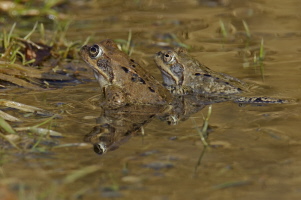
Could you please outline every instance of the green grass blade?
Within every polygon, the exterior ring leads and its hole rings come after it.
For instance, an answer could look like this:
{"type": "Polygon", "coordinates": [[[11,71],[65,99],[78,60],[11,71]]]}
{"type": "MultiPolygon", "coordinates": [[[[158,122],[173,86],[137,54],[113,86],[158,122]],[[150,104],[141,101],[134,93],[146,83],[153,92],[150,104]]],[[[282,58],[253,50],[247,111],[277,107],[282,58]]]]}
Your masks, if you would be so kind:
{"type": "Polygon", "coordinates": [[[95,172],[100,170],[101,168],[101,166],[97,165],[91,165],[93,166],[88,166],[77,170],[73,172],[67,176],[65,178],[63,181],[64,184],[68,184],[72,183],[81,178],[87,175],[95,172]]]}
{"type": "Polygon", "coordinates": [[[247,37],[249,37],[250,39],[251,35],[250,30],[247,23],[245,23],[247,22],[243,20],[242,22],[245,30],[246,32],[247,37]]]}
{"type": "Polygon", "coordinates": [[[228,33],[225,26],[224,22],[221,20],[219,22],[220,24],[221,32],[224,38],[227,38],[228,34],[228,33]]]}
{"type": "Polygon", "coordinates": [[[16,23],[14,23],[11,28],[9,34],[8,34],[6,39],[7,39],[6,43],[5,48],[6,49],[10,43],[12,36],[12,34],[16,26],[16,23]]]}
{"type": "Polygon", "coordinates": [[[36,29],[38,24],[38,22],[36,22],[33,28],[24,38],[26,40],[31,36],[36,29]]]}
{"type": "Polygon", "coordinates": [[[259,56],[259,58],[262,62],[264,58],[264,41],[262,37],[261,42],[259,56]]]}
{"type": "Polygon", "coordinates": [[[7,123],[1,116],[0,119],[0,127],[4,129],[7,133],[12,134],[16,134],[15,130],[8,124],[10,123],[7,123]]]}

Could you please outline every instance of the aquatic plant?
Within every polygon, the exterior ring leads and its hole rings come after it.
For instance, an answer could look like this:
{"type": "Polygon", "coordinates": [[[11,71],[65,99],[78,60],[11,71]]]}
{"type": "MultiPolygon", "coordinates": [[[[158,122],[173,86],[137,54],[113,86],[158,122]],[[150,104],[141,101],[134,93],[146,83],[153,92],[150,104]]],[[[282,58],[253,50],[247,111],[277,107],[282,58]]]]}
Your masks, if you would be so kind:
{"type": "Polygon", "coordinates": [[[124,52],[130,56],[133,52],[134,47],[132,45],[132,32],[130,29],[129,31],[127,40],[121,39],[115,39],[114,41],[116,42],[119,49],[124,52]]]}
{"type": "Polygon", "coordinates": [[[195,168],[195,174],[199,165],[200,167],[201,161],[206,151],[209,146],[208,141],[207,143],[208,133],[208,129],[209,121],[212,111],[212,105],[209,105],[208,109],[207,116],[203,118],[204,120],[201,130],[200,128],[196,126],[196,123],[193,118],[191,118],[193,121],[195,125],[196,130],[201,139],[202,142],[204,146],[203,150],[202,150],[196,165],[195,168]]]}
{"type": "Polygon", "coordinates": [[[14,33],[16,28],[16,23],[14,23],[8,33],[5,28],[0,35],[0,80],[6,81],[22,87],[37,89],[41,86],[49,87],[48,83],[44,80],[63,81],[67,81],[72,79],[71,77],[56,73],[58,71],[55,66],[51,69],[47,68],[43,70],[43,65],[50,66],[54,64],[49,63],[51,57],[53,63],[57,63],[66,59],[73,59],[78,57],[77,53],[82,43],[78,41],[70,42],[66,39],[66,33],[68,29],[70,22],[62,22],[60,23],[56,23],[54,31],[46,37],[45,32],[44,24],[35,23],[32,30],[23,37],[20,36],[14,33]],[[34,34],[35,38],[39,38],[39,41],[31,41],[31,38],[34,34]],[[39,69],[31,67],[29,68],[24,66],[39,66],[39,69]]]}

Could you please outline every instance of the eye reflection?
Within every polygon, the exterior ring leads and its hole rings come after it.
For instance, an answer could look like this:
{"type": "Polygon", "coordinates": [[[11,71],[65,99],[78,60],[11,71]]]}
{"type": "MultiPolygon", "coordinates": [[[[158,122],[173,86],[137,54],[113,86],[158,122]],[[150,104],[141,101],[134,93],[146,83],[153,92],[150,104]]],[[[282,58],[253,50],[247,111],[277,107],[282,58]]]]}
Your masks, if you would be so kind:
{"type": "Polygon", "coordinates": [[[93,150],[94,148],[94,152],[100,155],[104,154],[107,150],[107,149],[106,145],[102,142],[99,142],[99,143],[92,145],[94,146],[93,150]]]}

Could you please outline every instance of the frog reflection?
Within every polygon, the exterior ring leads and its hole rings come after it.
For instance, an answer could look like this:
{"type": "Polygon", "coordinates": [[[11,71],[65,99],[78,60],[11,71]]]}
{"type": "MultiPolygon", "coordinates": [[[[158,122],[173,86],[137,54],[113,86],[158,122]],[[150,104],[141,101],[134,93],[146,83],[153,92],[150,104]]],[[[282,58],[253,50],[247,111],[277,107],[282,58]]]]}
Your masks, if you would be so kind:
{"type": "Polygon", "coordinates": [[[93,128],[93,130],[84,137],[84,141],[93,144],[93,148],[96,153],[101,155],[102,154],[116,149],[128,140],[134,135],[138,134],[142,127],[149,123],[158,113],[164,112],[167,108],[166,106],[144,105],[130,105],[115,109],[104,109],[104,111],[101,115],[97,120],[98,125],[93,128]]]}
{"type": "Polygon", "coordinates": [[[123,133],[121,132],[116,132],[116,129],[109,124],[105,124],[99,125],[94,127],[90,133],[85,136],[84,141],[92,143],[94,152],[101,155],[107,152],[107,151],[111,151],[116,149],[120,146],[119,145],[127,141],[134,133],[134,130],[132,133],[128,132],[123,133]]]}
{"type": "Polygon", "coordinates": [[[93,128],[90,133],[86,134],[83,140],[92,144],[94,152],[101,155],[109,151],[112,151],[118,149],[120,145],[125,143],[133,136],[138,135],[142,127],[144,127],[155,118],[168,123],[170,125],[174,125],[189,118],[189,116],[205,108],[206,104],[210,104],[210,102],[206,102],[194,96],[180,96],[174,99],[171,105],[166,106],[144,105],[131,105],[115,109],[104,109],[104,111],[97,120],[98,125],[93,128]]]}

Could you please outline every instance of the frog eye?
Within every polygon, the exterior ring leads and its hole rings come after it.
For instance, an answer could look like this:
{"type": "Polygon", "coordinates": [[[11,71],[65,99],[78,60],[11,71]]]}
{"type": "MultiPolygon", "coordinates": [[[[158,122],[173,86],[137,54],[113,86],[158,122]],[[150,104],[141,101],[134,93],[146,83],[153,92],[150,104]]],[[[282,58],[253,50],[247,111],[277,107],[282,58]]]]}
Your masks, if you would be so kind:
{"type": "Polygon", "coordinates": [[[167,53],[163,55],[163,61],[169,64],[173,62],[175,60],[175,56],[174,55],[170,53],[167,53]]]}
{"type": "Polygon", "coordinates": [[[99,57],[103,54],[103,50],[98,46],[100,45],[96,45],[96,44],[92,46],[91,46],[89,50],[89,54],[91,58],[95,59],[99,57]]]}

